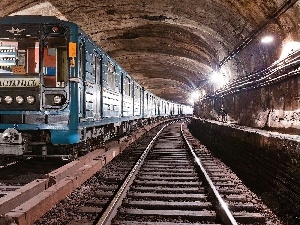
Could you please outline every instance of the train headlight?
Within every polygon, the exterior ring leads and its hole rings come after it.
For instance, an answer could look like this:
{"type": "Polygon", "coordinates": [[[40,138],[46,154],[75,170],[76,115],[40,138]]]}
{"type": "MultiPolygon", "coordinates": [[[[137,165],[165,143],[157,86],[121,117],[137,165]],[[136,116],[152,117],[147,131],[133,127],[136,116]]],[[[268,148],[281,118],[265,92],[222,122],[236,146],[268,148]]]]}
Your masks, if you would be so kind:
{"type": "Polygon", "coordinates": [[[33,104],[35,101],[35,97],[30,95],[29,97],[28,95],[26,99],[28,104],[33,104]]]}
{"type": "Polygon", "coordinates": [[[13,98],[10,96],[6,96],[5,95],[4,100],[7,104],[11,104],[13,102],[13,98]]]}
{"type": "Polygon", "coordinates": [[[0,97],[0,105],[2,102],[2,97],[0,97]]]}
{"type": "Polygon", "coordinates": [[[62,103],[62,97],[59,95],[55,95],[53,99],[54,104],[57,104],[55,105],[60,104],[62,103]]]}
{"type": "Polygon", "coordinates": [[[22,96],[18,96],[16,97],[16,101],[18,104],[22,104],[24,102],[24,98],[22,96]]]}
{"type": "Polygon", "coordinates": [[[60,108],[66,104],[66,93],[63,91],[61,91],[57,93],[53,93],[53,91],[49,92],[51,93],[45,93],[43,97],[44,98],[43,102],[44,102],[43,108],[56,109],[60,108]]]}

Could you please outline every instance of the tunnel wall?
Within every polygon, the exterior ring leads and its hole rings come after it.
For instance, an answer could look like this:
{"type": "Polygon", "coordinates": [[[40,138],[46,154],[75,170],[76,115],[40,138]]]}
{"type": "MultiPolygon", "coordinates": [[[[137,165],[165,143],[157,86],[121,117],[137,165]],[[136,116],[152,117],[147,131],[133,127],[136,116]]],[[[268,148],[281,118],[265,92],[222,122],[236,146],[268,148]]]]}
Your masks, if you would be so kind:
{"type": "Polygon", "coordinates": [[[300,209],[299,203],[300,199],[300,138],[296,135],[283,135],[276,132],[271,132],[258,129],[210,120],[205,120],[197,118],[193,118],[189,127],[194,136],[198,138],[200,142],[209,148],[214,156],[218,157],[237,174],[250,189],[254,192],[284,221],[288,224],[300,224],[300,218],[297,216],[300,209]]]}
{"type": "Polygon", "coordinates": [[[270,130],[279,131],[292,134],[300,134],[300,105],[299,86],[300,79],[298,75],[284,80],[279,83],[264,87],[247,90],[242,90],[235,93],[226,95],[222,97],[218,96],[212,97],[195,104],[195,110],[194,114],[198,117],[206,119],[219,120],[219,110],[223,104],[227,112],[227,119],[231,122],[239,125],[270,130]]]}

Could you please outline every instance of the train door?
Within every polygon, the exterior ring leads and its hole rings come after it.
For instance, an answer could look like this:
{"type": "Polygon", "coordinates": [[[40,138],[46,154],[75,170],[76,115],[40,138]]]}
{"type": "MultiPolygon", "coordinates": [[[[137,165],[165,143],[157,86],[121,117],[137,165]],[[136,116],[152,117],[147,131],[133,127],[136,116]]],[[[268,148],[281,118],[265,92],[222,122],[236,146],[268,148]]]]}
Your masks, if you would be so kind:
{"type": "Polygon", "coordinates": [[[148,92],[145,91],[145,89],[143,89],[143,99],[142,97],[143,101],[142,105],[143,113],[143,118],[147,118],[148,117],[149,105],[149,96],[148,92]]]}
{"type": "Polygon", "coordinates": [[[136,84],[134,80],[132,80],[132,94],[131,92],[132,100],[132,115],[135,116],[135,104],[136,106],[135,101],[135,97],[136,89],[135,91],[136,85],[136,84]]]}
{"type": "Polygon", "coordinates": [[[115,93],[117,97],[116,100],[116,109],[117,113],[116,115],[117,117],[121,117],[122,115],[122,78],[123,76],[121,71],[120,68],[118,68],[115,77],[115,93]]]}
{"type": "Polygon", "coordinates": [[[135,82],[134,93],[134,116],[140,116],[141,114],[141,89],[139,85],[135,82]]]}
{"type": "Polygon", "coordinates": [[[154,109],[155,111],[154,106],[153,98],[152,94],[148,93],[148,97],[149,95],[148,100],[149,98],[148,105],[148,114],[151,118],[154,114],[155,115],[154,109]]]}
{"type": "Polygon", "coordinates": [[[57,51],[57,86],[63,87],[65,86],[66,78],[67,73],[68,75],[67,60],[67,50],[66,46],[58,46],[57,51]]]}
{"type": "MultiPolygon", "coordinates": [[[[81,80],[82,80],[84,67],[84,53],[85,51],[83,39],[82,42],[79,43],[79,56],[78,58],[79,62],[78,75],[80,79],[81,80]]],[[[79,115],[78,115],[80,118],[83,117],[83,113],[84,109],[83,104],[83,91],[82,82],[81,85],[78,86],[78,101],[79,115]]]]}
{"type": "Polygon", "coordinates": [[[159,102],[156,97],[152,100],[154,100],[155,114],[156,115],[160,115],[159,108],[159,102]]]}
{"type": "Polygon", "coordinates": [[[94,93],[95,97],[94,107],[94,118],[98,120],[98,119],[102,118],[102,101],[103,103],[102,94],[102,87],[101,89],[102,78],[101,74],[102,68],[102,61],[100,57],[96,54],[94,58],[95,70],[95,82],[94,93]]]}
{"type": "Polygon", "coordinates": [[[65,38],[63,37],[60,38],[56,37],[49,37],[44,40],[43,57],[43,73],[44,83],[45,87],[65,87],[66,82],[68,74],[67,50],[67,42],[65,38]]]}
{"type": "Polygon", "coordinates": [[[120,78],[118,73],[118,69],[115,63],[108,58],[104,64],[106,69],[105,73],[103,73],[103,116],[109,118],[119,117],[120,115],[120,78]]]}
{"type": "Polygon", "coordinates": [[[125,82],[124,74],[122,71],[120,76],[121,80],[121,91],[120,89],[121,95],[121,117],[125,116],[124,115],[123,111],[125,110],[123,110],[124,106],[124,94],[125,86],[124,88],[125,83],[124,80],[125,82]]]}
{"type": "Polygon", "coordinates": [[[82,105],[82,119],[86,120],[88,119],[89,120],[94,118],[94,101],[95,101],[94,97],[95,71],[94,58],[95,56],[93,50],[93,46],[89,41],[85,42],[83,46],[82,59],[82,69],[81,74],[83,82],[82,83],[82,93],[79,94],[82,96],[82,102],[80,102],[82,105]]]}
{"type": "Polygon", "coordinates": [[[133,83],[132,79],[128,76],[126,75],[124,78],[124,84],[123,89],[124,87],[123,94],[124,92],[123,99],[123,116],[132,116],[133,114],[133,83]]]}

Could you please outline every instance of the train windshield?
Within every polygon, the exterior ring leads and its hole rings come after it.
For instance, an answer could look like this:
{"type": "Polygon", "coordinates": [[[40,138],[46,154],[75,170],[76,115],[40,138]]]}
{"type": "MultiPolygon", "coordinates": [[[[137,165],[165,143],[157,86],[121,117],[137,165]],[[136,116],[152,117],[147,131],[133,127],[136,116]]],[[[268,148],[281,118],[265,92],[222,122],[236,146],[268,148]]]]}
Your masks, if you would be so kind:
{"type": "Polygon", "coordinates": [[[31,37],[29,38],[0,38],[0,76],[9,74],[14,75],[22,74],[25,75],[33,75],[38,76],[39,72],[39,43],[40,43],[38,38],[31,37]]]}
{"type": "Polygon", "coordinates": [[[64,87],[66,83],[68,72],[67,43],[67,29],[61,26],[47,25],[43,26],[32,24],[30,27],[25,25],[16,26],[0,25],[0,77],[5,77],[5,81],[18,77],[23,79],[27,79],[24,77],[36,77],[36,79],[42,78],[40,82],[46,87],[64,87]]]}

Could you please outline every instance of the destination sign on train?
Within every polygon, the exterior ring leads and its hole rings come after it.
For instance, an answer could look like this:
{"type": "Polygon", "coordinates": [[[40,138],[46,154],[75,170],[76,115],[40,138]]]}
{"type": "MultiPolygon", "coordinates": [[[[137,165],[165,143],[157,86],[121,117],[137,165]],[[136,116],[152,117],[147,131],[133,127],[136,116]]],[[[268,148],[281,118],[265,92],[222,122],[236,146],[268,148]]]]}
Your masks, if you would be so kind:
{"type": "Polygon", "coordinates": [[[40,84],[39,79],[40,78],[33,78],[25,77],[23,78],[0,78],[0,87],[35,87],[39,85],[40,84]]]}

